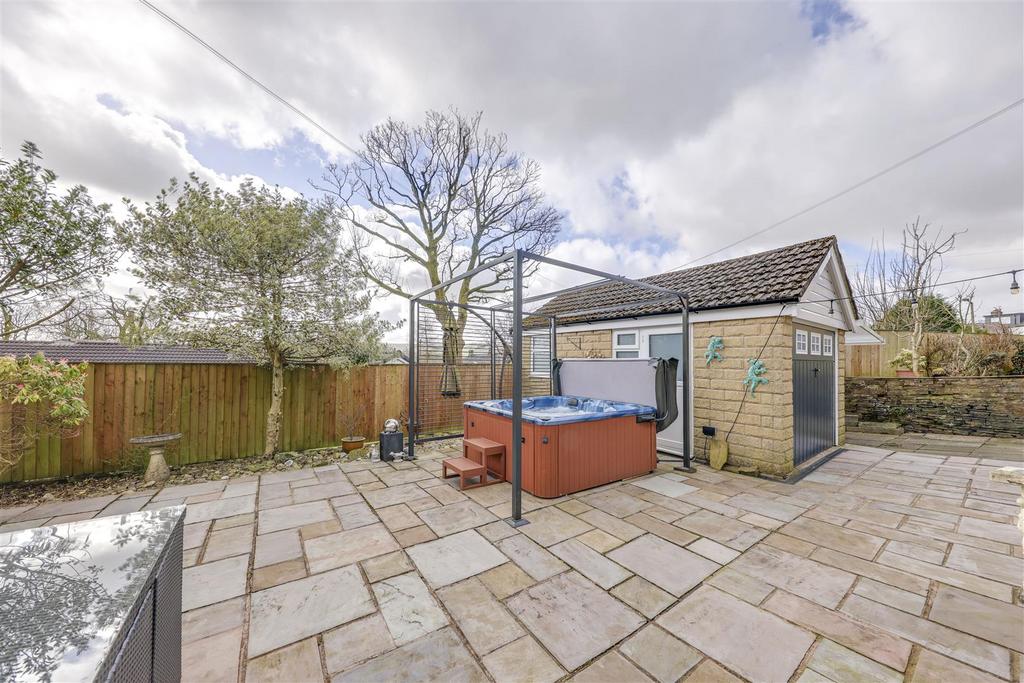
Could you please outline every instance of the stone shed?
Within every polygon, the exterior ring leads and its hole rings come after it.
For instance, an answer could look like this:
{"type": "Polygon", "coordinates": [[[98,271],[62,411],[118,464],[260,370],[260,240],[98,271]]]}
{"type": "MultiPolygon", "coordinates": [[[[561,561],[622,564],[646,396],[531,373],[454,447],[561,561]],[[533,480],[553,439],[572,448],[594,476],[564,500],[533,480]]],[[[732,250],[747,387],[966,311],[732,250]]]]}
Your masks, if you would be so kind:
{"type": "MultiPolygon", "coordinates": [[[[858,324],[858,314],[835,236],[830,236],[734,259],[642,278],[648,282],[684,292],[689,298],[692,381],[688,385],[678,378],[678,400],[688,402],[694,457],[703,458],[709,437],[728,440],[731,463],[756,467],[761,472],[782,476],[844,440],[844,376],[845,334],[858,324]],[[745,382],[756,359],[763,364],[762,380],[752,392],[745,382]]],[[[682,346],[681,313],[679,303],[648,303],[607,313],[572,315],[571,311],[602,306],[613,307],[650,298],[649,294],[620,283],[606,283],[554,297],[540,311],[561,314],[557,331],[558,357],[620,358],[679,357],[682,346]]],[[[666,429],[659,438],[659,449],[679,454],[682,449],[678,430],[666,429]]]]}

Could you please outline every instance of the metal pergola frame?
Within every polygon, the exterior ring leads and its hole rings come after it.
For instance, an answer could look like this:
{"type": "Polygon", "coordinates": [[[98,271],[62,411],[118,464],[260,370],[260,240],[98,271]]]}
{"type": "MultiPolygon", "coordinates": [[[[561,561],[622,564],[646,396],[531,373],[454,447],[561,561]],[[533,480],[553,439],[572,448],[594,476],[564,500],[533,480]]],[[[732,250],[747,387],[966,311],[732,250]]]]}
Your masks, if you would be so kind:
{"type": "MultiPolygon", "coordinates": [[[[626,310],[653,303],[679,301],[681,308],[682,356],[679,360],[684,391],[684,398],[678,416],[683,436],[683,470],[691,471],[691,449],[692,435],[689,430],[690,410],[688,402],[690,377],[689,305],[685,294],[674,290],[522,250],[516,249],[410,297],[409,336],[409,399],[408,420],[409,456],[414,457],[416,437],[417,304],[452,306],[469,310],[490,312],[492,333],[494,311],[510,312],[512,316],[512,460],[513,478],[512,517],[506,521],[514,527],[529,523],[522,518],[522,401],[523,323],[524,315],[548,317],[551,337],[551,361],[557,360],[557,318],[577,316],[581,314],[626,310]],[[576,310],[560,313],[524,312],[524,305],[609,282],[619,282],[657,293],[660,297],[619,305],[576,310]],[[513,261],[512,302],[489,307],[441,301],[427,297],[454,284],[508,261],[513,261]],[[528,260],[595,276],[597,281],[523,298],[524,264],[528,260]]],[[[494,364],[492,356],[491,365],[493,376],[494,364]]]]}

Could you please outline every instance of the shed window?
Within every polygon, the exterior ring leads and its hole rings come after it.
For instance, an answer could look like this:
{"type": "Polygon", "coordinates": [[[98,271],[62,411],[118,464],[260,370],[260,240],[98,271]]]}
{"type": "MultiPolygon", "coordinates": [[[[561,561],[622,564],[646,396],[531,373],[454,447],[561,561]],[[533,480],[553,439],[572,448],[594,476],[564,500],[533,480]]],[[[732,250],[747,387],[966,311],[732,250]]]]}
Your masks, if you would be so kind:
{"type": "Polygon", "coordinates": [[[810,333],[810,355],[821,355],[822,345],[822,335],[818,333],[810,333]]]}
{"type": "Polygon", "coordinates": [[[635,330],[630,331],[615,331],[613,342],[613,356],[616,358],[639,358],[639,333],[635,330]]]}
{"type": "Polygon", "coordinates": [[[806,354],[808,351],[808,333],[804,330],[797,329],[795,333],[795,350],[797,354],[806,354]]]}
{"type": "Polygon", "coordinates": [[[824,335],[822,339],[822,355],[829,356],[833,356],[833,337],[830,335],[824,335]]]}

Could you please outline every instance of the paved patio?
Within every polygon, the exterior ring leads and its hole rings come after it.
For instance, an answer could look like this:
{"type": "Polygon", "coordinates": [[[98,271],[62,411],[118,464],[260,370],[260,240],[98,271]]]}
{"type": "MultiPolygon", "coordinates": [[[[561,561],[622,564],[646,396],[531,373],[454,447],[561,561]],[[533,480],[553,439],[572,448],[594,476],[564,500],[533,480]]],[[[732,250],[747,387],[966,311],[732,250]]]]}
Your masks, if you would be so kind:
{"type": "Polygon", "coordinates": [[[515,530],[500,520],[510,514],[510,486],[503,484],[461,493],[439,479],[441,449],[412,464],[357,463],[267,474],[257,479],[207,483],[0,511],[4,530],[186,502],[183,680],[391,681],[395,680],[596,681],[921,681],[1020,681],[1024,633],[1021,537],[1013,523],[1018,490],[989,480],[990,471],[1013,460],[896,452],[855,445],[794,486],[700,468],[685,477],[664,464],[657,474],[556,500],[523,499],[530,524],[515,530]]]}

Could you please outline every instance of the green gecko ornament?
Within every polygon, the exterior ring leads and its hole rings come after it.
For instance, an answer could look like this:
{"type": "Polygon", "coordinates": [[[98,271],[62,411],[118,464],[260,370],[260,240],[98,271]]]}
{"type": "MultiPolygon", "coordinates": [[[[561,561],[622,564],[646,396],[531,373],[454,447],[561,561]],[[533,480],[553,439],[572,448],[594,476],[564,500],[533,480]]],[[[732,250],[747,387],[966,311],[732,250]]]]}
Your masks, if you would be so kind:
{"type": "Polygon", "coordinates": [[[743,385],[748,387],[752,396],[755,392],[757,386],[769,383],[768,379],[760,376],[766,372],[766,368],[762,360],[748,359],[748,366],[746,378],[743,381],[743,385]]]}
{"type": "Polygon", "coordinates": [[[706,366],[708,366],[714,361],[724,361],[723,356],[718,352],[724,348],[724,343],[722,338],[718,336],[712,336],[709,341],[707,348],[704,354],[706,361],[706,366]]]}

